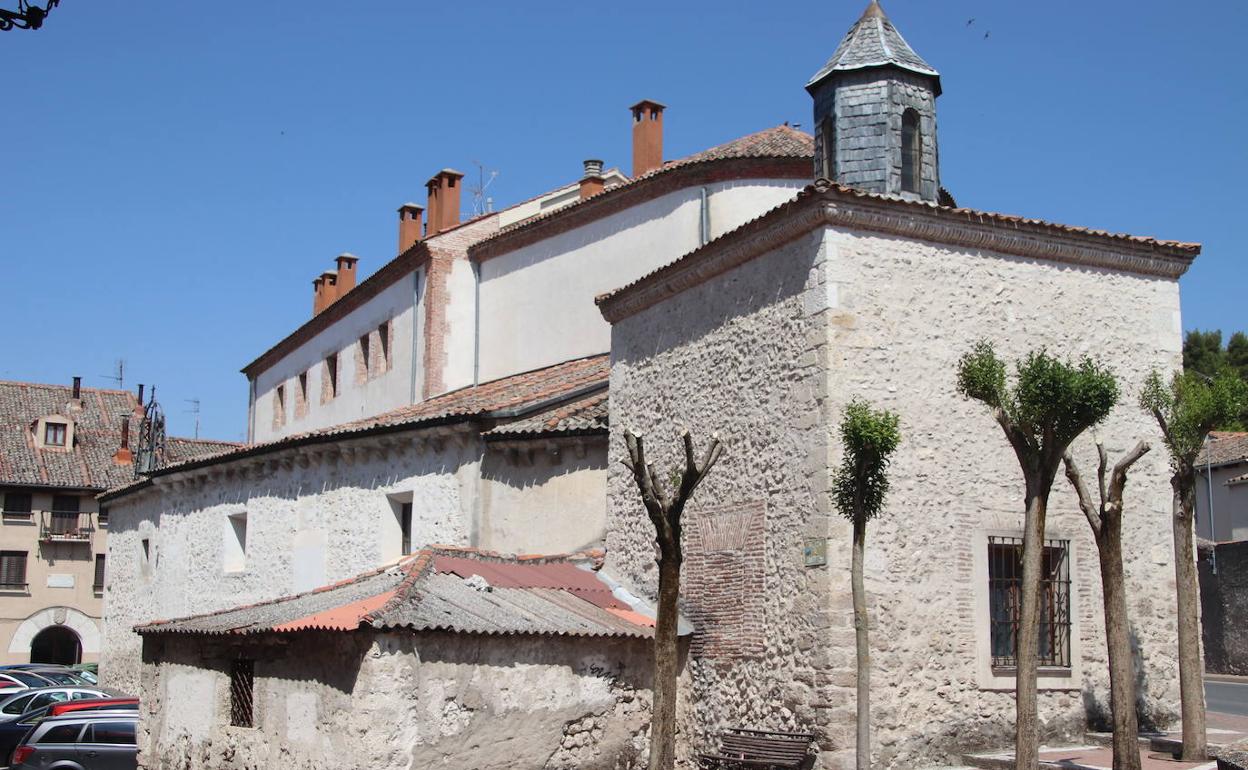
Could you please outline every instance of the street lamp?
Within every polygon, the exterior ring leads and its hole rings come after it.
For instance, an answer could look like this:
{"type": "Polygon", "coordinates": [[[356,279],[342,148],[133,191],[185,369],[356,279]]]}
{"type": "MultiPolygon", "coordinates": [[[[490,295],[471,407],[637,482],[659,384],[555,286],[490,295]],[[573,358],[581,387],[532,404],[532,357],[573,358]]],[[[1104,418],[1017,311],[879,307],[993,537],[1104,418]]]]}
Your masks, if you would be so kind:
{"type": "Polygon", "coordinates": [[[51,9],[59,5],[60,0],[46,0],[46,5],[42,7],[24,0],[18,0],[18,10],[12,11],[0,8],[0,31],[14,29],[39,29],[51,9]]]}

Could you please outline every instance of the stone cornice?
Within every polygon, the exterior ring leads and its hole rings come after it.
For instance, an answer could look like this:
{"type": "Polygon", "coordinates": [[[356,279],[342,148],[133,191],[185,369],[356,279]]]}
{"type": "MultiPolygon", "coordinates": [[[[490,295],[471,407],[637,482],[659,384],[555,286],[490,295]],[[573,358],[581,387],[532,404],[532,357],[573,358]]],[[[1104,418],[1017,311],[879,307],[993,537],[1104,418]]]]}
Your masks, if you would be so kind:
{"type": "Polygon", "coordinates": [[[892,235],[933,243],[1059,263],[1145,275],[1174,280],[1183,274],[1200,250],[1200,246],[1108,233],[965,209],[951,209],[870,194],[819,181],[785,204],[625,287],[596,299],[603,315],[612,324],[771,251],[819,227],[827,226],[892,235]]]}

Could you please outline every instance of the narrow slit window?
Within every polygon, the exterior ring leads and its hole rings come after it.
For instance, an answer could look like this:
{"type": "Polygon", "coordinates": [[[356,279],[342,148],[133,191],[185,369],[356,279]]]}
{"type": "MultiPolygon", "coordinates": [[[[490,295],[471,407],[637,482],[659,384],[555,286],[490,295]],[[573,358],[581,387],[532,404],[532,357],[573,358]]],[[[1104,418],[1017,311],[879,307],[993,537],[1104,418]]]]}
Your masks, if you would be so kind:
{"type": "Polygon", "coordinates": [[[401,504],[399,513],[400,519],[401,541],[401,551],[402,555],[409,555],[412,551],[412,503],[408,502],[401,504]]]}
{"type": "Polygon", "coordinates": [[[278,385],[274,391],[273,406],[273,427],[280,427],[285,424],[286,416],[286,406],[285,385],[278,385]]]}
{"type": "Polygon", "coordinates": [[[922,155],[922,141],[920,119],[919,113],[911,107],[903,113],[902,122],[902,155],[901,174],[902,191],[916,193],[920,192],[920,174],[922,155]]]}
{"type": "Polygon", "coordinates": [[[322,385],[322,404],[337,397],[338,393],[338,354],[334,353],[324,359],[324,365],[322,385]]]}
{"type": "Polygon", "coordinates": [[[93,590],[97,592],[103,592],[105,584],[105,568],[106,556],[103,554],[97,554],[95,558],[95,564],[93,590]]]}
{"type": "Polygon", "coordinates": [[[391,353],[390,346],[390,321],[382,323],[378,328],[379,348],[378,364],[378,373],[388,371],[390,367],[390,357],[391,353]]]}
{"type": "Polygon", "coordinates": [[[823,152],[823,163],[822,176],[827,179],[835,180],[835,162],[836,158],[835,135],[835,117],[830,116],[823,119],[820,130],[823,152]]]}

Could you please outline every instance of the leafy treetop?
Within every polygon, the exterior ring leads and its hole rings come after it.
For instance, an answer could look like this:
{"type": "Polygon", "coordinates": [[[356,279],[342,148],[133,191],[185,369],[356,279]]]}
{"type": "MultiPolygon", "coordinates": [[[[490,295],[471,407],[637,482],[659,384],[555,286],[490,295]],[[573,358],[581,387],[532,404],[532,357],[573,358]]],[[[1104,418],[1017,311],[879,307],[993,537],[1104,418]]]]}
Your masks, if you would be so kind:
{"type": "Polygon", "coordinates": [[[1114,374],[1085,356],[1076,364],[1050,356],[1044,349],[1033,351],[1017,366],[1016,381],[1012,391],[1007,384],[1006,365],[996,354],[990,342],[980,341],[960,360],[958,370],[958,389],[965,396],[982,402],[993,409],[999,421],[1010,425],[1027,449],[1056,460],[1073,439],[1086,429],[1102,421],[1117,402],[1119,391],[1114,374]]]}
{"type": "Polygon", "coordinates": [[[1248,385],[1229,368],[1223,368],[1211,379],[1194,369],[1174,374],[1167,385],[1158,372],[1151,372],[1140,397],[1140,406],[1157,420],[1163,434],[1163,439],[1170,454],[1172,470],[1179,473],[1190,471],[1195,462],[1210,431],[1231,423],[1248,409],[1248,385]]]}
{"type": "Polygon", "coordinates": [[[900,441],[899,420],[897,414],[884,410],[874,410],[866,403],[854,399],[845,409],[840,429],[844,452],[841,465],[834,474],[833,481],[835,503],[839,512],[852,521],[859,515],[868,520],[875,517],[882,508],[889,486],[886,470],[900,441]]]}

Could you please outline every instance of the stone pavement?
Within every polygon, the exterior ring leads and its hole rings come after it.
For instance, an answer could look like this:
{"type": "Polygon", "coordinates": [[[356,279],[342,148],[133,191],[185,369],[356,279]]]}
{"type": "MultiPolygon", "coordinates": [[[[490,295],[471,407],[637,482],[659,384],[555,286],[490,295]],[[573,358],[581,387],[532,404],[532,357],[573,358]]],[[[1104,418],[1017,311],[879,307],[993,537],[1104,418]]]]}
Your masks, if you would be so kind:
{"type": "MultiPolygon", "coordinates": [[[[1112,766],[1112,752],[1109,746],[1109,733],[1090,733],[1086,744],[1066,747],[1042,747],[1040,754],[1040,767],[1052,770],[1110,770],[1112,766]]],[[[1178,749],[1181,742],[1181,732],[1141,735],[1140,744],[1142,770],[1215,770],[1216,762],[1212,760],[1204,762],[1184,762],[1176,760],[1172,752],[1178,749]]],[[[1211,752],[1221,746],[1248,738],[1248,717],[1210,712],[1207,716],[1208,740],[1211,752]]],[[[1013,751],[967,754],[963,759],[967,766],[984,770],[1006,770],[1013,767],[1013,751]]]]}

